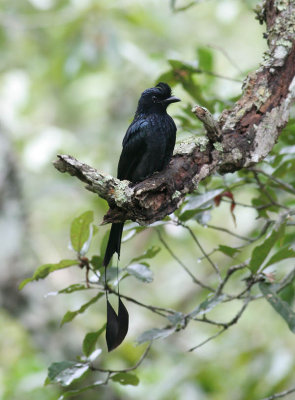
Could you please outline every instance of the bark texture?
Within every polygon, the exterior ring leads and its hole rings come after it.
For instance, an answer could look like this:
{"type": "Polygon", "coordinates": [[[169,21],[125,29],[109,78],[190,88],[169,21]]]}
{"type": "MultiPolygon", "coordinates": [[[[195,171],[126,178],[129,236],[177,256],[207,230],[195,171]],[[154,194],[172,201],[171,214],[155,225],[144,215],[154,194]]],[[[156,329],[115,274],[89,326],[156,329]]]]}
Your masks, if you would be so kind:
{"type": "Polygon", "coordinates": [[[133,186],[127,181],[122,181],[102,173],[70,156],[60,154],[54,164],[59,171],[69,173],[87,184],[86,188],[107,200],[111,208],[104,218],[104,223],[113,222],[121,222],[130,219],[141,224],[150,224],[165,217],[179,207],[186,194],[194,191],[200,181],[217,171],[221,173],[232,172],[259,162],[270,152],[278,137],[288,120],[291,106],[295,99],[295,0],[266,0],[261,7],[256,10],[258,20],[262,23],[266,23],[266,34],[269,50],[264,54],[262,63],[256,71],[248,75],[243,86],[243,94],[231,110],[225,110],[221,115],[219,121],[213,121],[202,107],[196,106],[192,111],[203,121],[206,132],[204,138],[191,138],[178,146],[168,167],[163,171],[133,186]]]}

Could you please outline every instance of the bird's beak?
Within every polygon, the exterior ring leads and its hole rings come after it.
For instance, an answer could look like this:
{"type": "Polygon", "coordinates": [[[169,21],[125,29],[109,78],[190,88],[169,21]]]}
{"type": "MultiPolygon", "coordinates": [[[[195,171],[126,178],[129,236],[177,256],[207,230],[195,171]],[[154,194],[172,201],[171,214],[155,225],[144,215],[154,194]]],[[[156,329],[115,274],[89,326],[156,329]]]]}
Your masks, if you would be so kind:
{"type": "Polygon", "coordinates": [[[174,96],[170,96],[172,97],[167,98],[162,101],[161,102],[165,104],[168,104],[181,101],[180,99],[174,96]]]}

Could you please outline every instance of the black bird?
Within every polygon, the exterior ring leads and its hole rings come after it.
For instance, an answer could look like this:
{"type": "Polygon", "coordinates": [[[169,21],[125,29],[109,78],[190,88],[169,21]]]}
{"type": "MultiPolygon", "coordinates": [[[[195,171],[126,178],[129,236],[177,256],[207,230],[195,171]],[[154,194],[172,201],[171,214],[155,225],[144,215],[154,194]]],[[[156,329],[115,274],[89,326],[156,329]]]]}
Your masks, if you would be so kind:
{"type": "MultiPolygon", "coordinates": [[[[160,82],[154,87],[145,90],[141,95],[134,118],[126,133],[122,143],[123,147],[118,166],[117,177],[121,180],[125,179],[135,183],[141,181],[150,176],[155,172],[163,170],[169,162],[172,156],[176,138],[176,126],[172,118],[168,115],[166,111],[169,104],[180,101],[179,98],[172,96],[171,89],[168,84],[160,82]]],[[[119,305],[118,316],[107,299],[107,319],[106,338],[109,352],[115,348],[122,342],[128,331],[128,313],[119,296],[119,305]]],[[[106,269],[115,251],[120,256],[121,239],[124,223],[113,223],[111,228],[103,263],[106,269]]]]}

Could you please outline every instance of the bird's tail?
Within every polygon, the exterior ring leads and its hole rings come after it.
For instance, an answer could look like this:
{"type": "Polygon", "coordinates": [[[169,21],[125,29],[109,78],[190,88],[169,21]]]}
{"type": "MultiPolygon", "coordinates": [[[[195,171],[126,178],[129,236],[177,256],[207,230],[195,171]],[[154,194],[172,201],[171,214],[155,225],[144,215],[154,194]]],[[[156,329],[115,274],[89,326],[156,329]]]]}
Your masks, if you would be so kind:
{"type": "Polygon", "coordinates": [[[107,267],[114,253],[117,252],[118,256],[119,259],[120,255],[120,251],[122,234],[124,223],[113,223],[111,228],[109,237],[105,254],[103,262],[103,266],[107,267]]]}
{"type": "Polygon", "coordinates": [[[120,255],[120,251],[122,234],[124,223],[113,223],[111,228],[106,250],[103,262],[103,266],[105,267],[106,300],[107,302],[107,314],[106,337],[108,352],[114,349],[120,345],[124,339],[128,331],[129,319],[129,314],[120,297],[119,290],[119,281],[118,284],[118,297],[119,301],[118,306],[118,315],[113,308],[108,299],[107,276],[107,267],[111,259],[116,251],[119,259],[120,255]]]}

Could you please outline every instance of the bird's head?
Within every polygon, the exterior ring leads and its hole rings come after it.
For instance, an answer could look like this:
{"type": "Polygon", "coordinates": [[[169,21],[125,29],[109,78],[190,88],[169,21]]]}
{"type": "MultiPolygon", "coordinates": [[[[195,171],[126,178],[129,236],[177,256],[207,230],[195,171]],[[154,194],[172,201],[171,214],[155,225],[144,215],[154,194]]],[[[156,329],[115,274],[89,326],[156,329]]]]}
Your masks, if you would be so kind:
{"type": "Polygon", "coordinates": [[[151,110],[166,110],[169,104],[176,102],[181,101],[180,99],[172,95],[171,87],[167,83],[160,82],[155,87],[147,89],[141,94],[138,105],[138,111],[142,111],[147,112],[151,110]]]}

